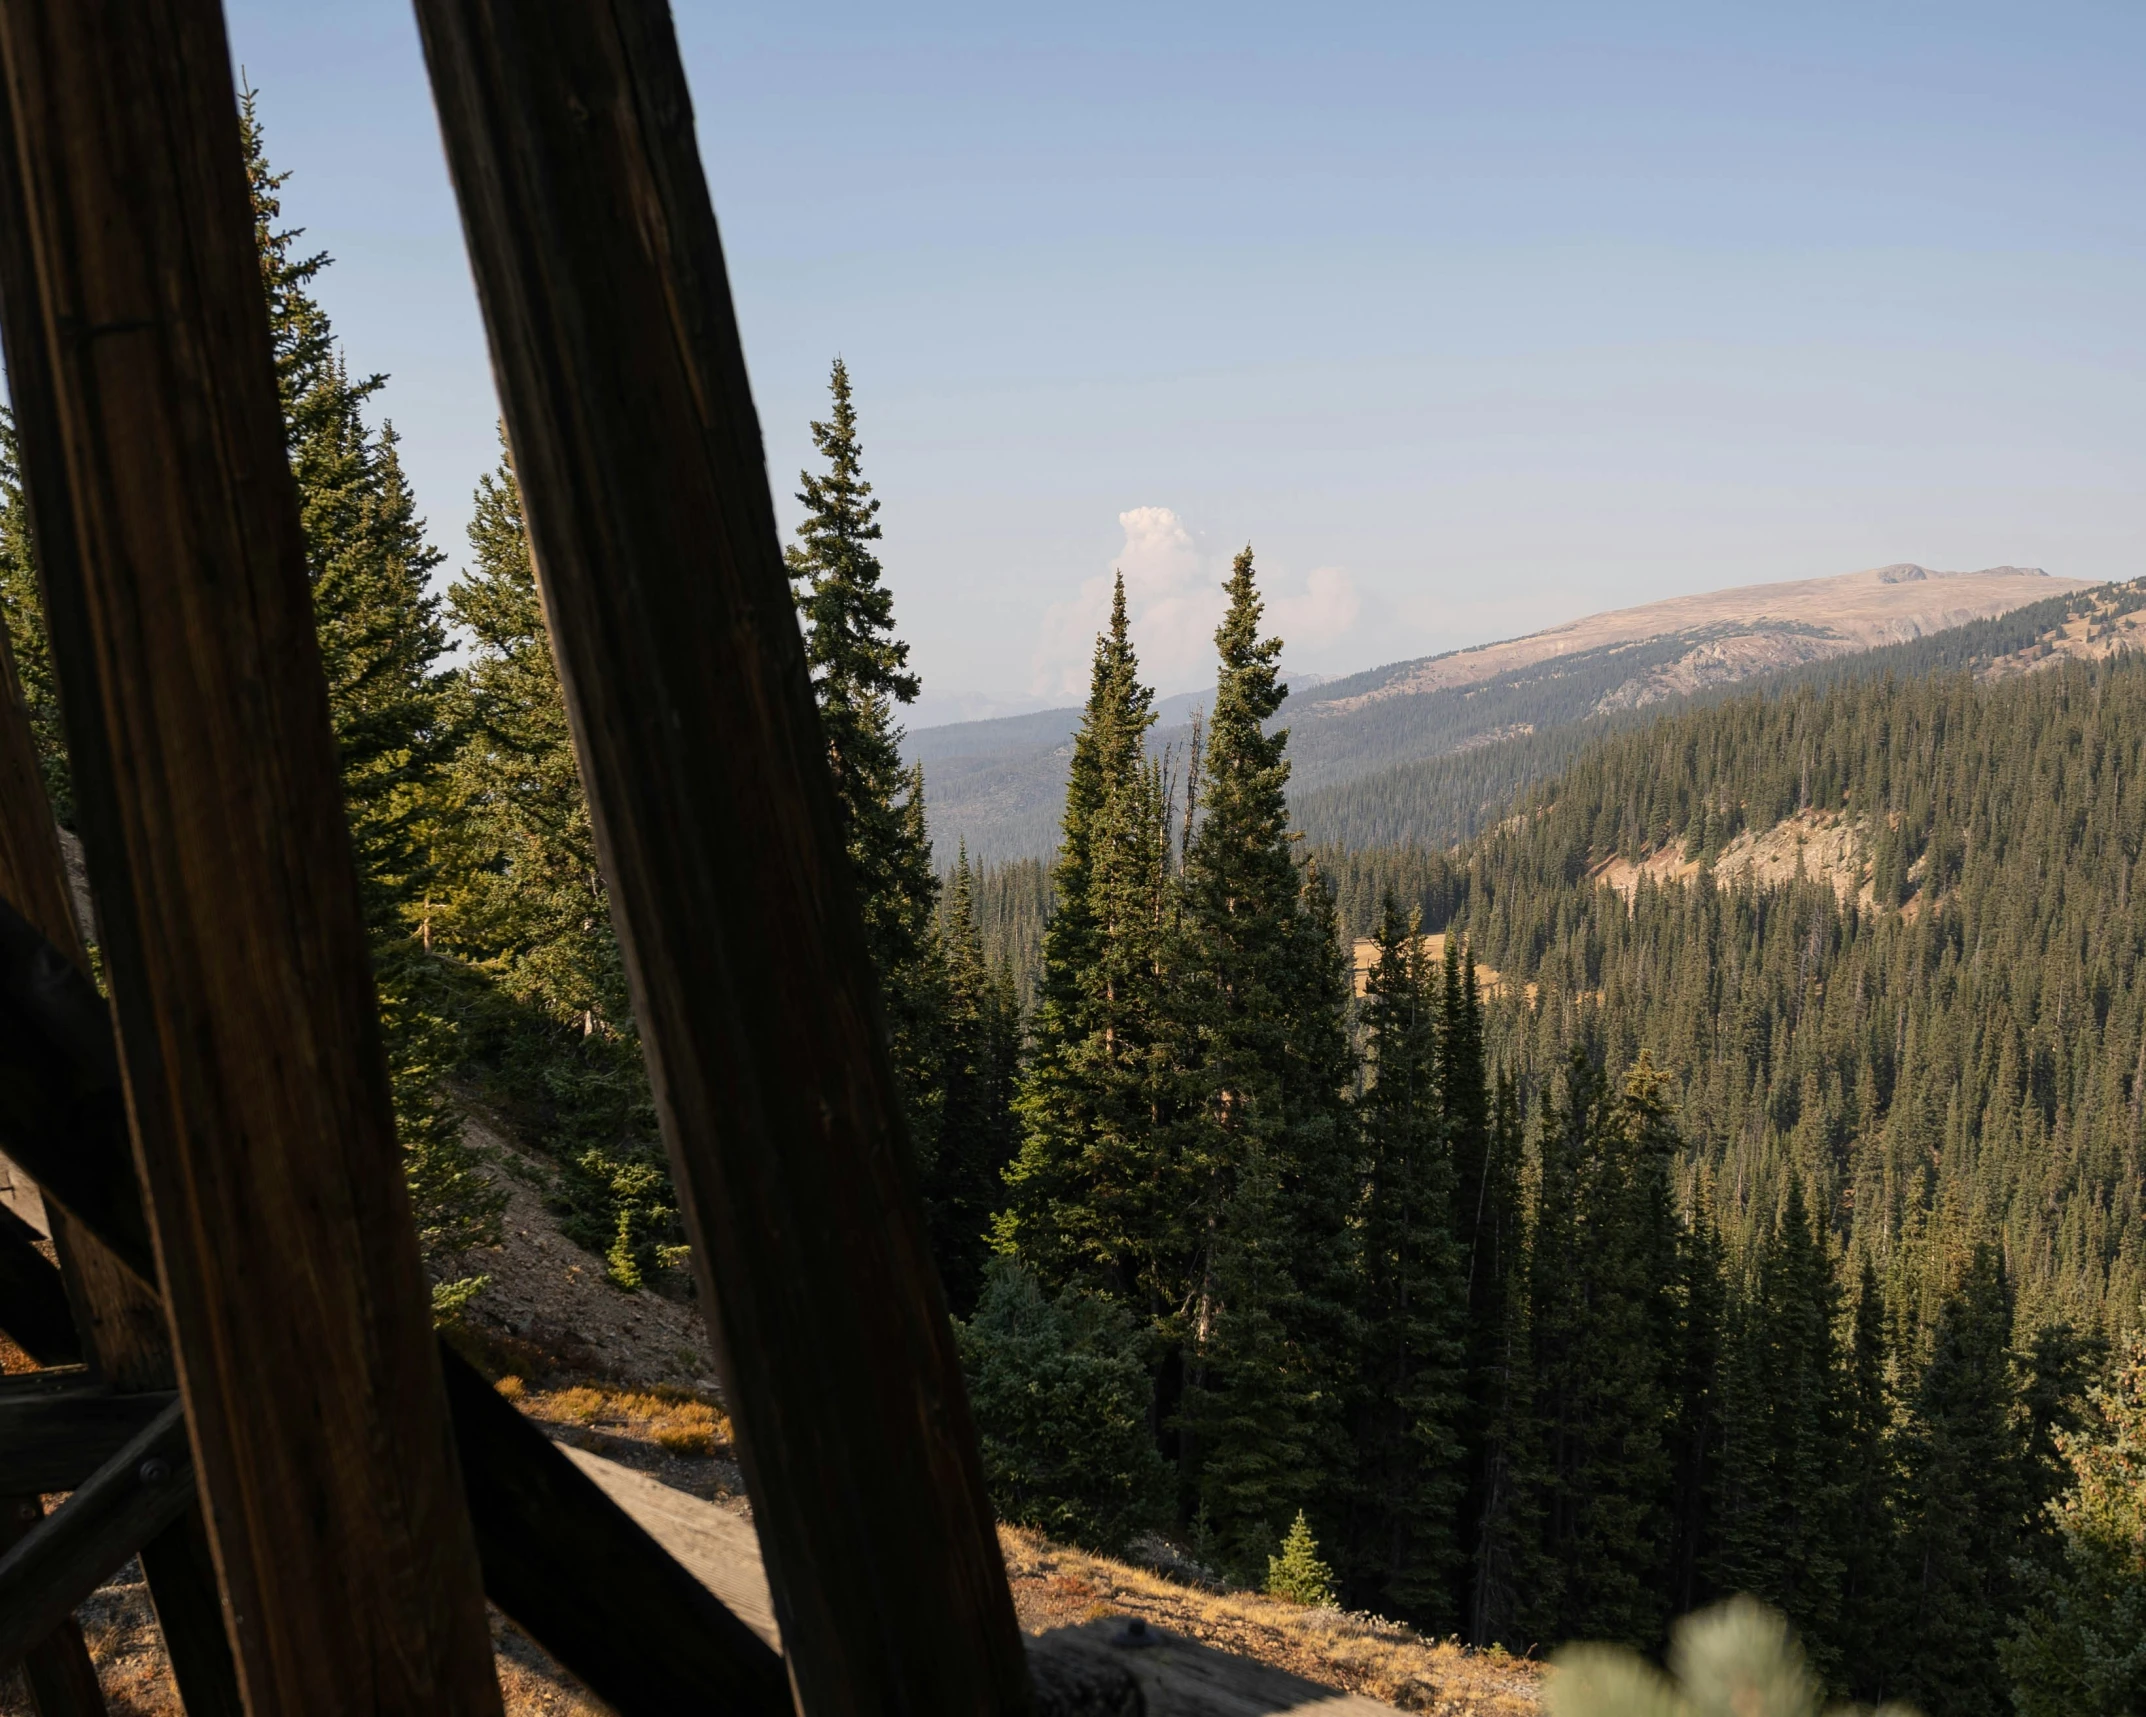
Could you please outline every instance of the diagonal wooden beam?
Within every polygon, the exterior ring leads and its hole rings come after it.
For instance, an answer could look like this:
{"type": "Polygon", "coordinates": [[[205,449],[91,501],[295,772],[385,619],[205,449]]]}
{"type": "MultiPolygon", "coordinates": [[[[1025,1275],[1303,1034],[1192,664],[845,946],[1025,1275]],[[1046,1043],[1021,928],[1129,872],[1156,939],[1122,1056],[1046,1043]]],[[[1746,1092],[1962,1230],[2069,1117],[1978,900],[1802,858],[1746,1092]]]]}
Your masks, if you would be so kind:
{"type": "Polygon", "coordinates": [[[417,0],[416,10],[493,355],[542,590],[649,1065],[801,1708],[811,1714],[1027,1711],[1029,1680],[948,1320],[927,1249],[884,1028],[771,505],[759,434],[669,11],[663,0],[417,0]]]}
{"type": "MultiPolygon", "coordinates": [[[[31,923],[86,973],[88,961],[13,659],[0,637],[0,895],[18,902],[31,923]]],[[[106,1243],[48,1204],[47,1219],[86,1356],[118,1391],[162,1392],[176,1388],[177,1376],[161,1302],[143,1271],[123,1265],[106,1243]]],[[[141,1548],[141,1563],[176,1684],[190,1717],[242,1717],[243,1701],[224,1621],[219,1582],[198,1501],[141,1548]]],[[[55,391],[41,344],[23,340],[12,349],[7,371],[38,564],[76,566],[75,540],[58,453],[55,391]]],[[[5,79],[0,76],[0,295],[33,302],[35,275],[5,79]]],[[[53,1636],[58,1645],[32,1648],[25,1666],[46,1717],[104,1709],[78,1628],[71,1620],[53,1636]]],[[[92,709],[76,716],[95,743],[102,730],[92,709]]],[[[131,1171],[117,1177],[132,1189],[131,1171]]]]}
{"type": "Polygon", "coordinates": [[[37,522],[66,513],[74,554],[40,567],[160,1279],[248,1710],[266,1713],[401,1709],[496,1716],[501,1705],[395,1133],[275,381],[222,19],[216,0],[14,0],[0,11],[0,70],[13,114],[9,138],[33,280],[3,283],[6,348],[42,355],[62,492],[32,501],[37,522]]]}
{"type": "Polygon", "coordinates": [[[195,1479],[181,1404],[174,1400],[83,1483],[66,1502],[0,1557],[0,1667],[12,1663],[61,1623],[94,1589],[138,1552],[144,1543],[178,1517],[193,1501],[195,1479]]]}
{"type": "Polygon", "coordinates": [[[0,1377],[0,1495],[38,1495],[73,1491],[173,1403],[173,1393],[119,1393],[83,1368],[70,1367],[0,1377]]]}
{"type": "MultiPolygon", "coordinates": [[[[443,1342],[441,1359],[460,1463],[488,1595],[541,1645],[626,1717],[663,1717],[681,1709],[701,1708],[748,1717],[776,1717],[793,1709],[781,1660],[443,1342]]],[[[89,1205],[104,1211],[138,1203],[138,1190],[121,1142],[106,1135],[58,1136],[12,1123],[0,1092],[0,1135],[14,1139],[23,1170],[42,1184],[53,1158],[72,1156],[76,1174],[96,1184],[89,1205]]],[[[39,1048],[26,1062],[63,1090],[83,1079],[64,1065],[69,1051],[46,1036],[38,1015],[8,1000],[36,990],[8,983],[0,969],[0,1038],[15,1032],[39,1048]]],[[[0,968],[7,955],[41,964],[32,929],[0,898],[0,968]]],[[[10,1391],[0,1384],[0,1476],[6,1471],[10,1391]]],[[[153,1268],[117,1235],[106,1235],[135,1269],[153,1268]]],[[[50,1097],[31,1101],[32,1111],[47,1114],[59,1105],[50,1097]]],[[[29,1403],[38,1387],[26,1381],[13,1392],[29,1403]]],[[[58,986],[88,984],[79,974],[58,986]]]]}

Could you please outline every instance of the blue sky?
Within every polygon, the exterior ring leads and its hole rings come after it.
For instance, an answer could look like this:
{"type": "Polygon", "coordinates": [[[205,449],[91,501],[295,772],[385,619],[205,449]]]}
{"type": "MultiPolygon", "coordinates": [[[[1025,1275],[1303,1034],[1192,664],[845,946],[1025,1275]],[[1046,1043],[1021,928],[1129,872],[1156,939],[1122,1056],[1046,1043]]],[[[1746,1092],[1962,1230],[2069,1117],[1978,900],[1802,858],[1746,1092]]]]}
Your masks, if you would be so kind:
{"type": "MultiPolygon", "coordinates": [[[[683,1],[677,17],[783,515],[834,353],[852,365],[901,625],[928,684],[924,720],[1057,700],[1078,679],[1111,566],[1127,567],[1142,650],[1165,693],[1204,684],[1216,578],[1238,546],[1256,546],[1296,666],[1337,673],[1679,592],[1913,560],[1945,568],[2012,562],[2090,578],[2146,574],[2146,103],[2146,9],[2134,4],[1388,6],[738,7],[683,1]]],[[[338,259],[320,288],[356,368],[391,373],[385,396],[438,542],[458,563],[472,484],[493,459],[496,406],[409,10],[387,0],[244,0],[229,10],[234,53],[256,85],[289,216],[338,259]]]]}

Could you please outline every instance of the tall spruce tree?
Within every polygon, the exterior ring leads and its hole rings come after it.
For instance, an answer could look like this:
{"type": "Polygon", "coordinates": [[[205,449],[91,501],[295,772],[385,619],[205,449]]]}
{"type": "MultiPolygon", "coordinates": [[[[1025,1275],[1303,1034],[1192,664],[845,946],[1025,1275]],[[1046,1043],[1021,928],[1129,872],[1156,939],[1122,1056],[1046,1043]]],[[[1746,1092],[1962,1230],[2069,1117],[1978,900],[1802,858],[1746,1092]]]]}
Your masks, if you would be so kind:
{"type": "Polygon", "coordinates": [[[982,1292],[990,1247],[991,1218],[1003,1202],[1003,1176],[1016,1148],[1011,1103],[1021,1044],[1020,1012],[1009,969],[987,961],[975,909],[975,877],[963,845],[948,891],[941,934],[946,980],[940,1067],[943,1086],[939,1146],[922,1182],[932,1247],[954,1316],[970,1317],[982,1292]]]}
{"type": "Polygon", "coordinates": [[[425,935],[490,974],[515,1010],[474,1046],[493,1070],[500,1096],[561,1167],[555,1194],[568,1236],[603,1256],[616,1284],[638,1289],[681,1258],[682,1228],[657,1134],[640,1046],[533,566],[515,473],[503,443],[499,469],[479,480],[469,534],[473,563],[449,591],[449,612],[471,641],[459,691],[463,740],[452,774],[454,808],[439,837],[452,856],[452,883],[430,907],[425,935]]]}
{"type": "Polygon", "coordinates": [[[1821,1238],[1813,1231],[1800,1180],[1793,1180],[1775,1231],[1762,1245],[1735,1324],[1733,1380],[1726,1394],[1725,1488],[1716,1581],[1720,1591],[1750,1593],[1784,1612],[1805,1637],[1815,1671],[1831,1681],[1839,1678],[1835,1648],[1843,1574],[1846,1381],[1841,1374],[1835,1339],[1839,1295],[1821,1238]]]}
{"type": "Polygon", "coordinates": [[[897,709],[916,700],[920,682],[908,668],[909,647],[894,634],[893,598],[873,545],[881,540],[880,505],[865,478],[849,373],[839,357],[830,368],[830,415],[810,428],[826,470],[801,473],[798,499],[805,510],[787,559],[869,949],[878,973],[895,1066],[917,1160],[928,1167],[936,1153],[941,1095],[937,1065],[944,978],[932,929],[938,888],[925,829],[921,776],[902,764],[897,709]]]}
{"type": "Polygon", "coordinates": [[[2028,1448],[2018,1382],[2009,1350],[2012,1305],[2003,1267],[1994,1247],[1977,1245],[1935,1322],[1930,1351],[1902,1433],[1903,1508],[1893,1672],[1882,1692],[1929,1710],[1969,1717],[1996,1717],[2007,1705],[1999,1654],[2029,1515],[2028,1448]]]}
{"type": "Polygon", "coordinates": [[[1007,1173],[1008,1207],[998,1226],[999,1241],[1053,1286],[1079,1282],[1159,1328],[1180,1308],[1186,1292],[1169,1074],[1174,1062],[1166,1031],[1173,901],[1168,798],[1159,769],[1147,755],[1146,736],[1154,721],[1152,692],[1140,682],[1120,577],[1107,630],[1097,637],[1088,702],[1074,741],[1060,847],[1052,874],[1054,909],[1045,929],[1031,1050],[1016,1100],[1022,1147],[1007,1173]]]}
{"type": "Polygon", "coordinates": [[[1453,1045],[1443,970],[1429,959],[1419,913],[1404,916],[1389,895],[1377,932],[1361,1010],[1370,1082],[1359,1104],[1366,1178],[1361,1209],[1361,1358],[1352,1414],[1355,1451],[1352,1524],[1341,1569],[1353,1604],[1443,1630],[1451,1623],[1458,1556],[1456,1513],[1465,1481],[1460,1439],[1467,1284],[1461,1238],[1455,1233],[1453,1139],[1440,1073],[1453,1045]]]}
{"type": "Polygon", "coordinates": [[[1228,1560],[1241,1568],[1262,1565],[1299,1509],[1331,1513],[1348,1457],[1342,1417],[1354,1344],[1349,1217],[1356,1157],[1343,1092],[1331,1082],[1345,1072],[1339,1023],[1346,996],[1329,891],[1299,873],[1288,832],[1286,730],[1267,731],[1287,694],[1278,674],[1280,639],[1259,637],[1262,611],[1250,549],[1238,554],[1225,587],[1229,607],[1216,634],[1220,675],[1199,769],[1199,818],[1184,856],[1185,981],[1173,993],[1199,1057],[1192,1076],[1202,1112],[1189,1154],[1191,1204],[1205,1245],[1191,1316],[1185,1425],[1193,1438],[1194,1482],[1228,1560]]]}
{"type": "Polygon", "coordinates": [[[1467,1557],[1459,1606],[1468,1640],[1482,1647],[1521,1639],[1543,1582],[1552,1577],[1540,1552],[1542,1481],[1536,1420],[1535,1346],[1530,1285],[1537,1252],[1531,1248],[1523,1155],[1525,1126],[1515,1080],[1501,1073],[1492,1103],[1484,1217],[1477,1229],[1480,1250],[1470,1258],[1471,1305],[1468,1347],[1469,1482],[1463,1544],[1467,1557]],[[1473,1285],[1489,1270],[1497,1273],[1496,1291],[1478,1299],[1473,1285]]]}
{"type": "Polygon", "coordinates": [[[281,226],[280,188],[288,181],[268,164],[253,91],[242,94],[240,120],[275,366],[348,817],[373,960],[397,1120],[424,1247],[442,1272],[467,1249],[495,1240],[504,1199],[478,1171],[444,1084],[458,1058],[456,1027],[421,943],[423,902],[433,877],[425,825],[438,812],[442,773],[453,748],[445,631],[429,581],[441,558],[425,539],[391,428],[369,429],[363,411],[385,385],[384,376],[353,377],[312,286],[330,258],[296,250],[303,231],[281,226]]]}
{"type": "Polygon", "coordinates": [[[1544,1131],[1534,1279],[1539,1423],[1545,1442],[1544,1552],[1553,1572],[1537,1604],[1538,1637],[1603,1639],[1652,1648],[1665,1624],[1670,1541],[1672,1390],[1680,1334],[1675,1302],[1678,1228],[1669,1178],[1678,1143],[1666,1112],[1659,1075],[1643,1055],[1613,1099],[1598,1068],[1576,1054],[1564,1105],[1544,1131]]]}

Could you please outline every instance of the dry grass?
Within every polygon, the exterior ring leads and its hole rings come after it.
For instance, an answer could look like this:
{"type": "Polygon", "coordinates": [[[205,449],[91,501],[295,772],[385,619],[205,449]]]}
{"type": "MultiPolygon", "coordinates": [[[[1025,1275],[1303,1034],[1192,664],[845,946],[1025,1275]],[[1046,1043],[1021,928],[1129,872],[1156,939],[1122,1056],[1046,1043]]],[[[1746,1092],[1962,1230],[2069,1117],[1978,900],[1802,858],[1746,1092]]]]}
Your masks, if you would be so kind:
{"type": "Polygon", "coordinates": [[[730,1421],[711,1397],[693,1389],[667,1385],[638,1388],[599,1383],[582,1383],[550,1390],[532,1389],[520,1376],[501,1377],[495,1387],[527,1415],[542,1422],[581,1427],[599,1434],[603,1440],[652,1445],[673,1456],[705,1459],[729,1452],[732,1438],[730,1421]]]}
{"type": "Polygon", "coordinates": [[[1150,1624],[1409,1711],[1448,1717],[1520,1717],[1540,1709],[1540,1665],[1497,1653],[1477,1653],[1380,1619],[1312,1608],[1248,1592],[1210,1593],[1115,1560],[1057,1546],[1028,1531],[1002,1526],[1000,1536],[1021,1620],[1030,1633],[1118,1615],[1143,1617],[1150,1624]]]}

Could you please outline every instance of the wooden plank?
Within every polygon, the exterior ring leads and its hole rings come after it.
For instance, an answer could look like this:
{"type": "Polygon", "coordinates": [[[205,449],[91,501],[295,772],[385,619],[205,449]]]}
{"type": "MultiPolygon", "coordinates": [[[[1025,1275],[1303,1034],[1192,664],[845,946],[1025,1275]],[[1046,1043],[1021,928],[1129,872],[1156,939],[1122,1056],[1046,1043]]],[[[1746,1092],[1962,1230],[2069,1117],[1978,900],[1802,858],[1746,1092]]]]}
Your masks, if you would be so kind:
{"type": "MultiPolygon", "coordinates": [[[[1317,1713],[1321,1717],[1390,1717],[1391,1708],[1124,1618],[1055,1630],[1027,1640],[1040,1717],[1250,1717],[1252,1713],[1317,1713]]],[[[743,1619],[754,1620],[755,1593],[764,1607],[767,1590],[754,1523],[726,1509],[597,1455],[569,1450],[574,1463],[638,1520],[710,1589],[720,1594],[743,1619]]],[[[773,1629],[772,1611],[762,1610],[765,1628],[773,1629]]]]}
{"type": "Polygon", "coordinates": [[[11,1210],[0,1208],[0,1329],[40,1366],[78,1363],[83,1357],[81,1338],[75,1326],[60,1269],[38,1248],[36,1231],[11,1210]]]}
{"type": "Polygon", "coordinates": [[[275,385],[222,20],[216,0],[18,0],[0,11],[13,159],[35,279],[5,281],[4,328],[12,378],[24,349],[40,350],[53,400],[37,419],[60,443],[41,457],[65,486],[32,499],[40,545],[64,511],[73,557],[41,555],[50,627],[161,1280],[249,1710],[499,1712],[474,1544],[463,1504],[393,1123],[275,385]]]}
{"type": "MultiPolygon", "coordinates": [[[[23,1668],[37,1717],[101,1717],[106,1709],[88,1648],[78,1623],[70,1616],[24,1653],[23,1668]]],[[[45,1515],[40,1497],[34,1495],[0,1500],[0,1553],[4,1553],[32,1530],[45,1515]]]]}
{"type": "Polygon", "coordinates": [[[120,1394],[82,1368],[72,1367],[0,1378],[0,1493],[32,1495],[73,1491],[171,1404],[176,1395],[147,1393],[120,1394]]]}
{"type": "Polygon", "coordinates": [[[417,12],[488,331],[551,629],[652,1078],[802,1709],[811,1713],[1020,1711],[1029,1705],[1026,1670],[947,1317],[926,1243],[876,995],[767,486],[762,450],[669,11],[661,0],[418,0],[417,12]]]}
{"type": "Polygon", "coordinates": [[[471,1368],[450,1355],[445,1371],[488,1591],[496,1604],[625,1717],[665,1717],[683,1710],[716,1710],[765,1717],[785,1717],[793,1708],[782,1658],[661,1547],[471,1368]]]}
{"type": "MultiPolygon", "coordinates": [[[[784,1711],[791,1709],[779,1659],[754,1641],[683,1574],[662,1547],[442,1344],[441,1354],[465,1485],[488,1594],[556,1657],[624,1712],[668,1711],[693,1688],[695,1698],[732,1701],[722,1709],[784,1711]]],[[[199,1578],[209,1567],[205,1540],[184,1520],[144,1547],[144,1561],[192,1717],[238,1708],[234,1684],[228,1705],[187,1686],[188,1661],[217,1662],[202,1620],[215,1611],[199,1578]],[[195,1580],[193,1588],[171,1584],[180,1574],[195,1580]]],[[[101,1183],[100,1208],[139,1200],[135,1180],[113,1141],[92,1138],[81,1143],[79,1169],[101,1183]]],[[[9,988],[0,977],[0,1033],[28,1029],[4,1004],[9,988]]],[[[34,1176],[48,1167],[35,1152],[70,1148],[63,1141],[34,1143],[25,1165],[34,1176]]],[[[58,1054],[42,1063],[44,1075],[66,1085],[68,1072],[58,1054]]]]}
{"type": "Polygon", "coordinates": [[[136,1554],[145,1542],[183,1513],[195,1495],[195,1477],[181,1403],[173,1401],[67,1499],[0,1557],[0,1665],[10,1664],[60,1624],[95,1588],[136,1554]]]}
{"type": "Polygon", "coordinates": [[[780,1650],[780,1635],[754,1526],[748,1518],[668,1486],[642,1472],[579,1449],[567,1447],[563,1451],[574,1464],[734,1614],[772,1648],[780,1650]]]}

